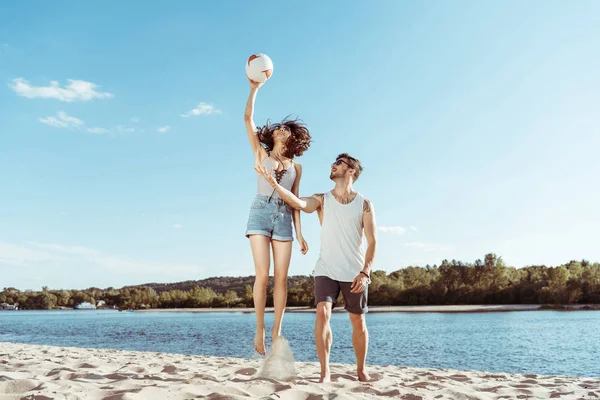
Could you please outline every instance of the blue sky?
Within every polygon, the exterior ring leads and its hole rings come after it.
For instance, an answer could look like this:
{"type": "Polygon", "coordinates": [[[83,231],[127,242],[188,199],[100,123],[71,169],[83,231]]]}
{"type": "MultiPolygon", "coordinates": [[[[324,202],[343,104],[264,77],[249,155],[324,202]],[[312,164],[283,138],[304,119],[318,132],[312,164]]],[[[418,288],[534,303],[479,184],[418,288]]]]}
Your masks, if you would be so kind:
{"type": "MultiPolygon", "coordinates": [[[[250,54],[263,51],[273,59],[274,73],[257,97],[256,123],[296,114],[309,125],[315,143],[299,160],[305,169],[300,192],[305,195],[330,190],[329,166],[339,152],[348,152],[363,161],[365,169],[355,188],[373,201],[381,231],[375,268],[390,272],[409,265],[438,264],[445,258],[471,262],[493,251],[516,268],[536,263],[554,265],[582,258],[600,262],[599,228],[600,68],[600,3],[592,1],[486,2],[465,1],[428,3],[395,1],[298,3],[264,2],[73,2],[36,3],[33,9],[23,2],[9,1],[0,3],[0,287],[13,286],[21,289],[106,287],[149,282],[170,282],[214,276],[245,276],[253,274],[251,252],[244,232],[248,210],[257,184],[242,117],[248,90],[243,64],[250,54]]],[[[319,225],[316,215],[302,215],[309,253],[303,257],[295,243],[290,274],[310,274],[319,252],[319,225]]]]}

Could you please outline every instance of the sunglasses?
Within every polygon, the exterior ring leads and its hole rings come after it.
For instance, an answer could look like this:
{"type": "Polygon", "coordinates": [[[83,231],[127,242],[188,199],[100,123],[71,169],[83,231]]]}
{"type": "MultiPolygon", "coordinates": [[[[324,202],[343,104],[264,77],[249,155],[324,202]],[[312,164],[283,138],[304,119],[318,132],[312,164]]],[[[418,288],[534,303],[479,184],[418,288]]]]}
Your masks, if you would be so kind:
{"type": "Polygon", "coordinates": [[[348,167],[353,168],[355,168],[347,162],[341,159],[339,159],[335,161],[334,164],[335,165],[339,166],[340,165],[343,163],[347,165],[348,167]]]}
{"type": "Polygon", "coordinates": [[[273,125],[273,131],[279,129],[286,130],[284,131],[291,132],[291,130],[287,125],[281,124],[275,124],[277,125],[273,125]]]}

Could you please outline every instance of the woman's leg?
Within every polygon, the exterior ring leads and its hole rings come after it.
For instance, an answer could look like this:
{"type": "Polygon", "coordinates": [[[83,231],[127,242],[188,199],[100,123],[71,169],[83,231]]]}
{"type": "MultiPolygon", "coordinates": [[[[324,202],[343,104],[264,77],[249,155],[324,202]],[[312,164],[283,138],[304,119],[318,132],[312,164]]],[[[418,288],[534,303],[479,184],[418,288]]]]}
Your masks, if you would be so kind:
{"type": "Polygon", "coordinates": [[[292,245],[292,241],[282,241],[272,240],[274,267],[274,292],[273,296],[274,304],[274,325],[272,329],[272,339],[275,340],[281,333],[281,327],[287,300],[287,280],[291,257],[292,245]]]}
{"type": "Polygon", "coordinates": [[[253,291],[253,295],[256,319],[256,331],[254,341],[255,350],[262,355],[266,355],[265,336],[265,328],[264,317],[266,301],[266,290],[269,276],[270,260],[270,245],[271,239],[265,235],[249,235],[255,268],[255,279],[253,291]]]}

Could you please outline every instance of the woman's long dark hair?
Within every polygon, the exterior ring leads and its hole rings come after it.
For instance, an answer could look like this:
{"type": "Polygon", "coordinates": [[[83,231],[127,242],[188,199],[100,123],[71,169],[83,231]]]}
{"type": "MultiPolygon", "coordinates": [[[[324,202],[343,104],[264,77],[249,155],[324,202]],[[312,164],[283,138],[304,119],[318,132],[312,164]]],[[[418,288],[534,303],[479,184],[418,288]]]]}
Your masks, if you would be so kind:
{"type": "Polygon", "coordinates": [[[309,147],[311,142],[310,132],[304,123],[298,119],[289,119],[285,118],[280,124],[271,124],[268,120],[266,124],[258,129],[258,137],[265,150],[269,153],[273,150],[274,144],[273,134],[279,125],[285,125],[290,128],[291,133],[285,144],[285,147],[283,155],[288,158],[300,157],[309,147]]]}

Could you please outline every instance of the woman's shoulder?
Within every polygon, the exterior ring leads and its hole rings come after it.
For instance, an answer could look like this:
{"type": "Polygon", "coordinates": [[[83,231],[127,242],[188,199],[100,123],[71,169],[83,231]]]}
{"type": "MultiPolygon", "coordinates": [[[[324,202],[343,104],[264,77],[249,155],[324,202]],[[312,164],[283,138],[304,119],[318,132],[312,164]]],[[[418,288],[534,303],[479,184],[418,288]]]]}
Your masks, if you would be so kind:
{"type": "Polygon", "coordinates": [[[297,174],[301,174],[302,172],[302,165],[296,161],[292,159],[292,163],[294,167],[295,171],[297,174]]]}

